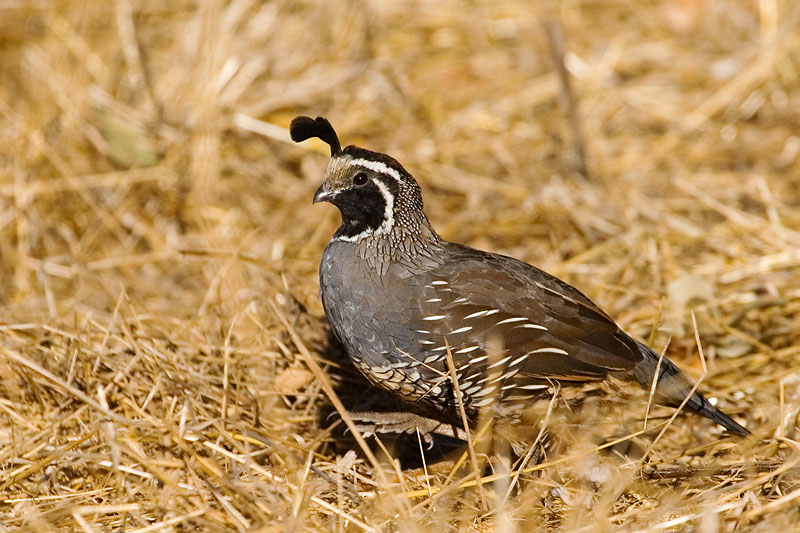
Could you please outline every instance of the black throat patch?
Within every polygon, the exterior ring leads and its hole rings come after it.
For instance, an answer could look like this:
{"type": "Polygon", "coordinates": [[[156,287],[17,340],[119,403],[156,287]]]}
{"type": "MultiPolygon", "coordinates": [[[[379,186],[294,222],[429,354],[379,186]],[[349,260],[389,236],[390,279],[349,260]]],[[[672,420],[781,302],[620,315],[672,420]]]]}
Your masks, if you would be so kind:
{"type": "Polygon", "coordinates": [[[382,225],[387,215],[386,211],[387,207],[386,201],[382,192],[373,181],[362,187],[344,190],[330,200],[340,210],[342,218],[342,225],[334,235],[334,238],[352,238],[367,231],[375,231],[382,225]]]}

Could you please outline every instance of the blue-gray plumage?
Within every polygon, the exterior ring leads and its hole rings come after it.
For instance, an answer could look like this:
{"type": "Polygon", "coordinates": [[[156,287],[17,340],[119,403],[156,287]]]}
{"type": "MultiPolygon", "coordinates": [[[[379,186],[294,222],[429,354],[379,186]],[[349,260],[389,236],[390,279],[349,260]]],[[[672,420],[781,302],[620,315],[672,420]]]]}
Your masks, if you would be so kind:
{"type": "Polygon", "coordinates": [[[296,117],[291,126],[292,138],[297,142],[316,136],[331,145],[331,158],[325,179],[313,200],[331,202],[341,210],[342,223],[323,253],[320,269],[321,291],[325,312],[334,333],[359,369],[374,385],[394,393],[416,409],[450,425],[459,423],[459,413],[446,355],[450,350],[465,411],[473,421],[481,409],[500,406],[512,411],[552,395],[555,384],[563,387],[600,381],[612,375],[650,388],[659,367],[655,401],[678,407],[689,394],[685,407],[722,425],[734,434],[745,436],[750,432],[707,401],[670,360],[663,358],[622,331],[610,317],[574,287],[524,262],[445,241],[435,233],[423,211],[420,187],[413,178],[393,157],[351,146],[342,149],[331,125],[323,118],[296,117]]]}

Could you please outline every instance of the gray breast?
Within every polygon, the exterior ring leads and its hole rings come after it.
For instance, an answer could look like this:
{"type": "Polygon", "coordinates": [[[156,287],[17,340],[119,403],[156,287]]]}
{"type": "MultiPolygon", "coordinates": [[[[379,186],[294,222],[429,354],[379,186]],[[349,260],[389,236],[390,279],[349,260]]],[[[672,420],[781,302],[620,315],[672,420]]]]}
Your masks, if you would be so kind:
{"type": "Polygon", "coordinates": [[[425,355],[420,353],[419,334],[410,327],[419,311],[420,292],[417,288],[416,278],[425,276],[424,267],[394,261],[387,265],[375,264],[375,257],[365,257],[363,245],[333,240],[324,251],[320,267],[320,279],[323,305],[333,331],[361,372],[377,386],[397,393],[409,400],[417,400],[426,395],[437,380],[428,375],[436,372],[422,364],[425,355]]]}
{"type": "Polygon", "coordinates": [[[321,261],[320,276],[323,305],[334,332],[353,358],[370,360],[379,367],[385,358],[399,349],[409,351],[412,339],[408,330],[409,314],[415,298],[400,281],[393,265],[382,275],[380,269],[360,255],[359,244],[333,240],[326,248],[321,261]]]}

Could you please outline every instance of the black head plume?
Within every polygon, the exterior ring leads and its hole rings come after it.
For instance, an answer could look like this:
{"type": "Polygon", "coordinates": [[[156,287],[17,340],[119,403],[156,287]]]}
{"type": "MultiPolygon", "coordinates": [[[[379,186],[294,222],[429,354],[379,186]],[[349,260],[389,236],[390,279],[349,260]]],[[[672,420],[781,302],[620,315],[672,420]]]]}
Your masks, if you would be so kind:
{"type": "Polygon", "coordinates": [[[307,116],[297,116],[291,121],[290,128],[290,134],[293,141],[297,142],[301,142],[310,138],[315,137],[319,138],[330,146],[332,157],[341,152],[341,146],[336,133],[329,121],[323,117],[312,118],[307,116]]]}

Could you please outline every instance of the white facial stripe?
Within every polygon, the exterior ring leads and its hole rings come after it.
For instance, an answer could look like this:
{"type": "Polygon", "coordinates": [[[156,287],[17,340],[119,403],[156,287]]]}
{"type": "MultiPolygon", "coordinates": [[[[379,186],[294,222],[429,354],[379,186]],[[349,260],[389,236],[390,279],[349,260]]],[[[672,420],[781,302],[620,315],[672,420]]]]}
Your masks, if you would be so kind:
{"type": "Polygon", "coordinates": [[[375,232],[376,234],[385,233],[391,230],[391,229],[394,224],[394,198],[386,185],[379,180],[374,180],[373,182],[379,189],[384,197],[385,203],[384,221],[381,225],[375,232]]]}
{"type": "MultiPolygon", "coordinates": [[[[380,227],[375,230],[366,230],[354,236],[339,236],[336,240],[351,242],[357,242],[370,235],[379,235],[387,233],[391,230],[394,224],[394,198],[386,185],[381,180],[373,180],[373,182],[379,189],[384,199],[385,204],[384,219],[380,227]]],[[[362,159],[351,159],[350,164],[360,166],[376,172],[387,174],[399,182],[401,178],[400,174],[394,169],[380,162],[373,161],[362,159]]]]}

